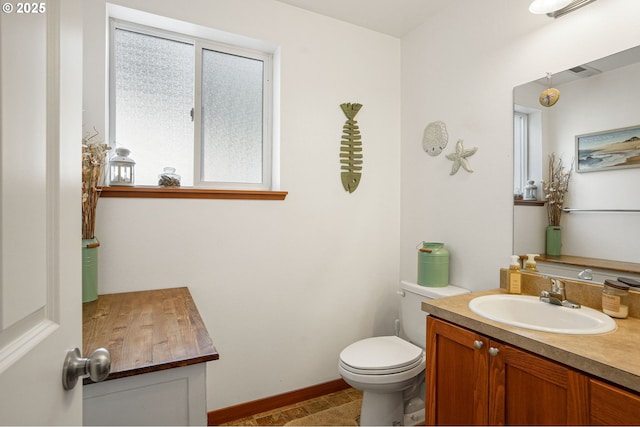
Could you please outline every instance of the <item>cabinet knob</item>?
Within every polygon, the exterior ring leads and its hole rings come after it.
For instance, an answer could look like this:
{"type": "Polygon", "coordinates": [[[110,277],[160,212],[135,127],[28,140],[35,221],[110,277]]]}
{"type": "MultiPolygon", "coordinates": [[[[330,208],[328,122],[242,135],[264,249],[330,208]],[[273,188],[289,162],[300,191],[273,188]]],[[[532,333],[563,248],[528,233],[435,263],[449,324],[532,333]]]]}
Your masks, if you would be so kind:
{"type": "Polygon", "coordinates": [[[474,347],[477,349],[481,349],[484,345],[484,343],[483,342],[479,340],[475,340],[474,343],[474,347]]]}
{"type": "Polygon", "coordinates": [[[494,357],[498,355],[499,351],[499,349],[494,347],[490,347],[489,350],[489,352],[490,356],[494,357]]]}

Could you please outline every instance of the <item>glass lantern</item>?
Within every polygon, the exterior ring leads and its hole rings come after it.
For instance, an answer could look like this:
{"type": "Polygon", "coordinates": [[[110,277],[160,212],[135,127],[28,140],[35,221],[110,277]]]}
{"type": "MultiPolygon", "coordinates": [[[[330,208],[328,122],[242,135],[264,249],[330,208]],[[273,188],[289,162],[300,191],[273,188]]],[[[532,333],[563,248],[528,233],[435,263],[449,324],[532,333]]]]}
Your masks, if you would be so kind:
{"type": "Polygon", "coordinates": [[[525,193],[524,200],[537,200],[537,186],[535,185],[533,180],[529,180],[527,185],[525,187],[525,193]]]}
{"type": "Polygon", "coordinates": [[[111,158],[109,163],[110,167],[110,185],[115,186],[134,186],[134,171],[135,161],[128,157],[130,153],[129,149],[122,147],[116,148],[116,155],[111,158]]]}

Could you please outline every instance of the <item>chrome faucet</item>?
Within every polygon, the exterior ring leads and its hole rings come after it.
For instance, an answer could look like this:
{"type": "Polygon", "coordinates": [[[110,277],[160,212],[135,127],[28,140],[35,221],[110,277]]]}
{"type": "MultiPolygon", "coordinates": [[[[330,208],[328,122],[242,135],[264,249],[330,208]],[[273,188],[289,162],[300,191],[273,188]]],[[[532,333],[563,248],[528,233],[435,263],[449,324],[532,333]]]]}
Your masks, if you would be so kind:
{"type": "Polygon", "coordinates": [[[566,293],[563,281],[559,279],[555,278],[551,278],[551,291],[542,290],[540,296],[540,301],[555,305],[558,305],[571,308],[579,308],[582,306],[575,302],[566,299],[566,293]]]}

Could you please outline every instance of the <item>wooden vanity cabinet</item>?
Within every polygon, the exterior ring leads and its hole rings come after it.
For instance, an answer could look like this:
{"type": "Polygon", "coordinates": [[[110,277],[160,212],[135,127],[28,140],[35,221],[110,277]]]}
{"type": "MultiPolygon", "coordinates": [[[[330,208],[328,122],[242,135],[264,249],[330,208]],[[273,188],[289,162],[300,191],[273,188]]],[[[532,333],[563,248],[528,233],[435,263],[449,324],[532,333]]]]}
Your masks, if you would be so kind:
{"type": "Polygon", "coordinates": [[[489,368],[490,376],[489,399],[489,423],[495,425],[584,425],[588,423],[589,410],[586,404],[589,393],[589,378],[580,372],[509,345],[490,341],[490,359],[489,368]],[[492,349],[498,349],[496,356],[491,356],[492,349]]]}
{"type": "Polygon", "coordinates": [[[596,379],[590,379],[590,425],[636,425],[640,424],[640,396],[596,379]]]}
{"type": "Polygon", "coordinates": [[[506,344],[498,342],[480,334],[429,316],[427,320],[427,348],[426,425],[571,425],[584,425],[589,423],[589,377],[579,372],[506,344]]]}
{"type": "Polygon", "coordinates": [[[487,425],[489,419],[488,406],[489,386],[488,357],[489,338],[428,316],[427,321],[427,355],[426,378],[426,425],[487,425]],[[477,347],[481,347],[480,352],[477,347]]]}

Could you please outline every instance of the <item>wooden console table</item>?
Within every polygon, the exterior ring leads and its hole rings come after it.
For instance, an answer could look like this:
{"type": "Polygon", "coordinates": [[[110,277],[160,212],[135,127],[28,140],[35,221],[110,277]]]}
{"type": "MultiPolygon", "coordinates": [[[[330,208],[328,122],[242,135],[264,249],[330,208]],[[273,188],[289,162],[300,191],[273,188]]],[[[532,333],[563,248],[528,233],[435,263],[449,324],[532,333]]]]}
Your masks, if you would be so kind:
{"type": "Polygon", "coordinates": [[[88,356],[98,347],[105,347],[111,353],[111,372],[104,382],[94,383],[88,378],[84,378],[84,408],[83,425],[206,425],[206,362],[219,359],[219,354],[215,348],[188,289],[181,287],[167,289],[100,295],[96,301],[83,304],[83,355],[88,356]]]}

